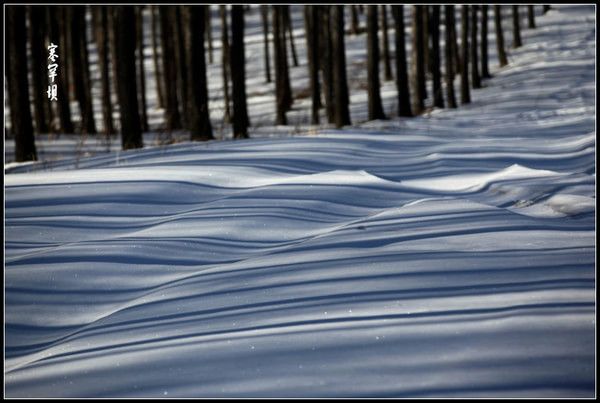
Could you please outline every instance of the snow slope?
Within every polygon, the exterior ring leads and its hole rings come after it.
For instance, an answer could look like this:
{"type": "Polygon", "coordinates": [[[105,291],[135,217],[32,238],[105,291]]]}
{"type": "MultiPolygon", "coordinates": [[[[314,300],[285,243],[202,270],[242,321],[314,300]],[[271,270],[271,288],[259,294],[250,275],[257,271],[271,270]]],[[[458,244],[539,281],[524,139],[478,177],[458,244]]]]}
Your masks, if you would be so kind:
{"type": "Polygon", "coordinates": [[[492,397],[594,397],[595,391],[595,14],[592,6],[562,6],[537,19],[538,29],[526,31],[525,47],[514,52],[511,64],[473,94],[474,103],[455,110],[438,110],[420,118],[371,122],[341,131],[321,130],[317,135],[229,142],[187,143],[58,162],[37,171],[5,175],[5,390],[8,397],[335,397],[492,397]]]}

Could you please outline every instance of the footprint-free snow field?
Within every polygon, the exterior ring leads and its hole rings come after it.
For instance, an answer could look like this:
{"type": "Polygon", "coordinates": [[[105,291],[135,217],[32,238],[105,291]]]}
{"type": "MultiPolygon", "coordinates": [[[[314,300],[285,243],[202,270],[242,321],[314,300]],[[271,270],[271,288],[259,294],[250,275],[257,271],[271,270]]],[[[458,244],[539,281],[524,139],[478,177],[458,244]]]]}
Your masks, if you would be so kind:
{"type": "Polygon", "coordinates": [[[5,175],[5,392],[8,397],[312,397],[594,397],[595,391],[595,7],[557,6],[541,18],[505,69],[496,70],[484,89],[474,91],[472,104],[411,119],[370,122],[341,130],[320,130],[317,135],[183,144],[82,158],[75,170],[69,160],[40,168],[32,165],[5,175]]]}

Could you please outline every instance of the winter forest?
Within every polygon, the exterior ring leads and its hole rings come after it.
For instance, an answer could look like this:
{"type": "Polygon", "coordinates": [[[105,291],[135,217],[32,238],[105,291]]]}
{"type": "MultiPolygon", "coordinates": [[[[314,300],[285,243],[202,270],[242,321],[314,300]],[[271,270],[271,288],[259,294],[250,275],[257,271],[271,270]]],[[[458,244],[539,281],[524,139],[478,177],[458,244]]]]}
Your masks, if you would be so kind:
{"type": "Polygon", "coordinates": [[[319,4],[89,5],[4,5],[4,311],[4,388],[6,397],[364,398],[369,397],[595,398],[595,313],[595,136],[596,6],[592,4],[319,4]]]}

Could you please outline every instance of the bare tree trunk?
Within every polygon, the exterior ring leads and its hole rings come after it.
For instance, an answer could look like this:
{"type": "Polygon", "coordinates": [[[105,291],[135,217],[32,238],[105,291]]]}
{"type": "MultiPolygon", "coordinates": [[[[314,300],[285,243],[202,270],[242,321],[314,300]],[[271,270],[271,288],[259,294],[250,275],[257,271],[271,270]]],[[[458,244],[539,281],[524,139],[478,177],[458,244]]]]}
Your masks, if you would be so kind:
{"type": "Polygon", "coordinates": [[[158,35],[159,23],[158,9],[156,5],[149,5],[151,13],[152,18],[151,19],[152,37],[153,55],[154,66],[156,83],[158,102],[158,107],[162,108],[165,106],[164,95],[164,83],[162,79],[163,75],[163,70],[160,64],[160,59],[158,50],[160,45],[158,43],[160,39],[158,35]]]}
{"type": "Polygon", "coordinates": [[[382,32],[383,40],[383,48],[384,70],[384,77],[385,81],[393,80],[391,65],[389,48],[388,29],[387,12],[386,5],[381,5],[382,32]]]}
{"type": "MultiPolygon", "coordinates": [[[[276,125],[287,125],[287,119],[285,114],[287,109],[284,101],[285,95],[283,72],[283,68],[282,63],[285,62],[285,57],[283,57],[282,41],[281,40],[282,35],[281,16],[280,16],[282,9],[278,6],[274,5],[272,10],[273,12],[272,18],[274,41],[274,65],[275,73],[276,95],[276,125]]],[[[284,48],[285,43],[283,45],[284,48]]]]}
{"type": "Polygon", "coordinates": [[[414,110],[417,115],[423,112],[425,106],[424,102],[426,97],[425,82],[425,59],[426,47],[424,43],[423,6],[419,5],[415,5],[413,8],[413,41],[414,79],[414,88],[416,93],[414,110]]]}
{"type": "Polygon", "coordinates": [[[173,13],[172,6],[159,6],[159,12],[161,27],[161,44],[164,73],[163,77],[165,93],[165,119],[167,131],[182,129],[181,118],[178,108],[177,91],[176,89],[177,77],[176,67],[173,62],[175,58],[174,42],[173,39],[175,34],[170,19],[169,14],[173,13]]]}
{"type": "Polygon", "coordinates": [[[351,124],[349,109],[349,97],[347,84],[346,65],[344,35],[344,6],[335,4],[332,8],[332,22],[333,24],[332,31],[334,85],[335,109],[335,124],[337,128],[351,124]]]}
{"type": "Polygon", "coordinates": [[[489,71],[488,60],[488,5],[482,5],[481,8],[482,13],[481,24],[481,77],[487,79],[491,78],[491,75],[489,71]]]}
{"type": "Polygon", "coordinates": [[[91,94],[91,86],[88,62],[87,40],[85,20],[85,6],[69,6],[68,10],[70,18],[70,34],[72,49],[71,56],[73,63],[73,81],[77,100],[79,105],[81,118],[81,128],[82,132],[90,134],[96,132],[95,122],[92,105],[91,94]]]}
{"type": "Polygon", "coordinates": [[[145,79],[144,56],[144,43],[143,38],[144,34],[143,25],[143,11],[142,6],[136,6],[136,28],[137,32],[136,39],[136,45],[138,56],[138,72],[137,76],[138,80],[140,114],[142,132],[148,132],[148,122],[146,110],[146,90],[145,79]]]}
{"type": "Polygon", "coordinates": [[[175,62],[177,77],[177,91],[182,121],[183,127],[189,127],[188,116],[189,109],[188,101],[190,97],[188,93],[190,90],[187,79],[187,72],[188,68],[186,64],[184,37],[182,26],[181,6],[174,6],[171,16],[174,29],[174,35],[175,62]]]}
{"type": "Polygon", "coordinates": [[[320,64],[323,80],[323,89],[327,116],[329,123],[333,123],[335,118],[334,107],[333,71],[331,54],[332,50],[330,28],[330,6],[318,6],[320,11],[320,32],[319,36],[320,40],[320,64]]]}
{"type": "Polygon", "coordinates": [[[443,93],[441,79],[441,68],[440,41],[440,31],[439,27],[440,21],[440,5],[431,5],[431,16],[430,23],[431,37],[432,51],[431,64],[433,83],[433,94],[434,106],[442,108],[444,107],[443,93]]]}
{"type": "Polygon", "coordinates": [[[37,160],[37,154],[33,130],[29,96],[29,86],[27,74],[26,45],[27,32],[26,25],[25,6],[15,5],[10,5],[5,7],[6,17],[6,32],[8,36],[5,43],[8,47],[8,60],[10,75],[8,75],[8,86],[11,120],[11,130],[15,139],[15,162],[37,160]]]}
{"type": "Polygon", "coordinates": [[[227,16],[227,10],[225,5],[220,5],[219,9],[221,21],[222,61],[222,77],[223,83],[224,105],[224,120],[227,124],[231,122],[230,102],[229,90],[230,64],[229,58],[230,54],[229,37],[228,31],[229,31],[227,16]]]}
{"type": "Polygon", "coordinates": [[[283,18],[284,20],[284,34],[289,38],[291,51],[292,55],[292,59],[294,67],[296,67],[299,65],[294,42],[293,35],[293,28],[290,16],[290,6],[284,6],[283,18]]]}
{"type": "Polygon", "coordinates": [[[212,32],[212,27],[211,22],[212,18],[211,12],[210,5],[206,6],[208,7],[207,11],[205,15],[206,21],[205,20],[206,30],[206,40],[208,44],[209,62],[211,65],[213,62],[213,53],[212,32]]]}
{"type": "Polygon", "coordinates": [[[232,30],[231,51],[230,62],[231,60],[233,111],[233,134],[235,139],[244,138],[248,138],[247,128],[250,124],[247,111],[245,78],[245,58],[244,35],[244,13],[243,6],[239,5],[233,5],[231,12],[231,22],[232,30]]]}
{"type": "Polygon", "coordinates": [[[391,8],[394,20],[395,42],[396,78],[396,83],[398,95],[398,116],[412,117],[412,110],[410,100],[410,94],[405,44],[404,5],[392,5],[391,8]]]}
{"type": "Polygon", "coordinates": [[[455,32],[455,24],[454,5],[445,5],[445,47],[446,77],[447,98],[448,108],[457,108],[454,86],[454,76],[455,78],[452,50],[452,40],[453,32],[455,32]]]}
{"type": "Polygon", "coordinates": [[[501,10],[500,5],[494,5],[494,12],[495,30],[497,42],[498,55],[499,59],[499,63],[500,67],[506,66],[508,63],[504,45],[504,41],[502,25],[502,21],[501,10]]]}
{"type": "Polygon", "coordinates": [[[94,12],[96,16],[95,33],[98,52],[98,66],[100,73],[102,100],[103,124],[104,133],[107,138],[115,132],[112,116],[112,103],[110,97],[109,57],[108,23],[107,6],[98,6],[93,8],[94,12]]]}
{"type": "Polygon", "coordinates": [[[117,58],[116,66],[117,74],[117,90],[120,112],[122,148],[125,150],[135,148],[141,148],[143,145],[142,133],[140,123],[139,111],[137,95],[136,74],[135,51],[136,46],[134,37],[131,33],[131,28],[135,26],[135,11],[133,6],[112,6],[114,10],[114,23],[115,35],[114,35],[117,58]]]}
{"type": "Polygon", "coordinates": [[[269,32],[268,25],[269,27],[268,14],[269,14],[268,10],[269,6],[267,5],[261,5],[261,12],[263,28],[264,48],[264,53],[265,57],[264,58],[266,77],[266,80],[269,84],[271,81],[270,58],[269,53],[269,40],[268,36],[269,32]]]}
{"type": "Polygon", "coordinates": [[[39,133],[48,133],[49,129],[48,121],[51,117],[46,95],[47,86],[46,82],[47,74],[47,54],[48,50],[45,47],[45,34],[46,30],[45,19],[45,9],[39,6],[28,6],[29,22],[29,39],[31,54],[31,71],[33,95],[35,129],[39,133]]]}
{"type": "Polygon", "coordinates": [[[368,112],[369,120],[382,119],[386,119],[383,109],[380,92],[379,67],[379,63],[378,30],[378,19],[377,6],[373,5],[369,5],[367,9],[367,51],[368,59],[367,63],[368,75],[368,112]]]}
{"type": "Polygon", "coordinates": [[[318,9],[312,5],[304,5],[305,17],[305,27],[307,47],[311,95],[311,124],[319,124],[319,109],[321,104],[320,99],[319,68],[318,45],[319,41],[317,28],[319,23],[318,18],[318,9]]]}
{"type": "Polygon", "coordinates": [[[354,36],[355,35],[359,34],[359,26],[358,11],[358,7],[352,4],[351,9],[351,32],[354,36]]]}
{"type": "Polygon", "coordinates": [[[535,19],[534,5],[528,5],[528,27],[531,29],[536,28],[535,19]]]}
{"type": "Polygon", "coordinates": [[[470,97],[469,78],[469,45],[468,41],[469,25],[469,6],[462,4],[461,13],[461,53],[461,103],[466,104],[471,102],[470,97]]]}
{"type": "Polygon", "coordinates": [[[207,6],[182,6],[182,13],[185,49],[187,72],[187,81],[190,87],[188,105],[188,127],[191,133],[191,141],[202,141],[214,139],[209,114],[204,41],[204,35],[207,6]]]}
{"type": "Polygon", "coordinates": [[[513,4],[512,8],[513,24],[513,48],[517,48],[523,45],[522,44],[520,32],[520,20],[518,6],[513,4]]]}
{"type": "Polygon", "coordinates": [[[477,4],[470,6],[471,10],[471,39],[470,43],[471,61],[471,66],[472,88],[476,89],[481,87],[481,78],[479,73],[478,58],[477,30],[478,26],[477,22],[478,18],[477,14],[478,8],[477,4]]]}

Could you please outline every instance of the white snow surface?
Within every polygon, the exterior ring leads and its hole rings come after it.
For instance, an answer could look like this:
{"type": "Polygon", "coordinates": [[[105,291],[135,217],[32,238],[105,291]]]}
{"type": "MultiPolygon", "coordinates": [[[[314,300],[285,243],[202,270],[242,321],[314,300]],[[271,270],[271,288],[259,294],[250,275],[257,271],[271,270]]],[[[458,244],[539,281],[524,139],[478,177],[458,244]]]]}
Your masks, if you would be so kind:
{"type": "Polygon", "coordinates": [[[595,11],[593,6],[555,6],[547,15],[537,17],[537,30],[524,30],[524,47],[511,52],[511,64],[472,93],[473,103],[454,110],[437,110],[418,118],[371,122],[342,130],[320,130],[309,136],[187,143],[38,164],[19,165],[5,176],[5,395],[11,397],[595,397],[595,11]]]}

